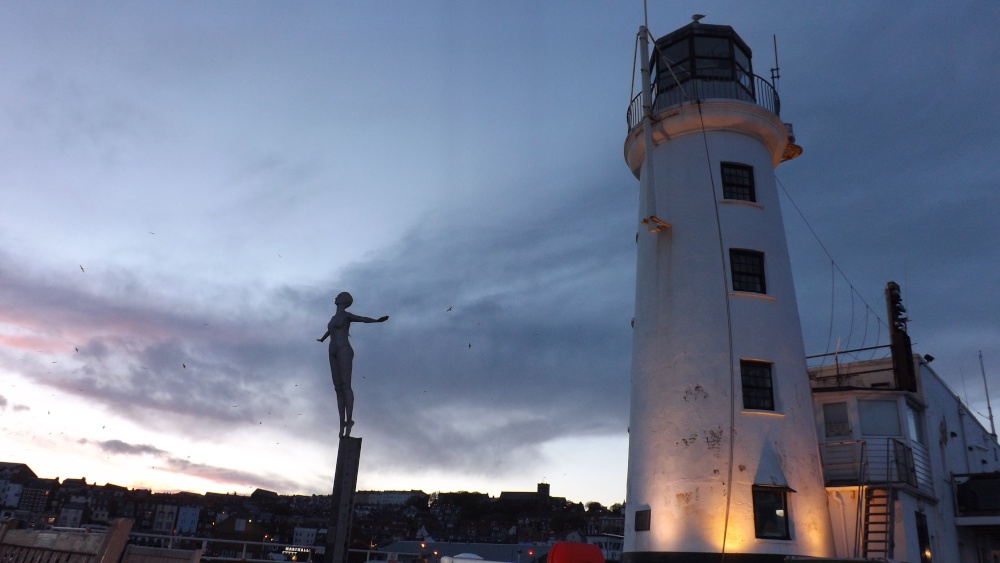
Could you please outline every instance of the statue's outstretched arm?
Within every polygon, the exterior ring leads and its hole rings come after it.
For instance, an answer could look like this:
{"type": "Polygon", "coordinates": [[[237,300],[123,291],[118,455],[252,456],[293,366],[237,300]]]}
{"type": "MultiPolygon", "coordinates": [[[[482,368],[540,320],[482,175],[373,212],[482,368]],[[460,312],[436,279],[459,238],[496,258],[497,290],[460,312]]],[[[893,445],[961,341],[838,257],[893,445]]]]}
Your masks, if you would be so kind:
{"type": "Polygon", "coordinates": [[[328,329],[323,335],[321,338],[317,339],[318,342],[324,342],[326,338],[330,335],[330,331],[328,329]]]}
{"type": "Polygon", "coordinates": [[[383,316],[377,319],[351,314],[351,321],[357,322],[370,323],[375,323],[384,322],[389,319],[389,316],[383,316]]]}

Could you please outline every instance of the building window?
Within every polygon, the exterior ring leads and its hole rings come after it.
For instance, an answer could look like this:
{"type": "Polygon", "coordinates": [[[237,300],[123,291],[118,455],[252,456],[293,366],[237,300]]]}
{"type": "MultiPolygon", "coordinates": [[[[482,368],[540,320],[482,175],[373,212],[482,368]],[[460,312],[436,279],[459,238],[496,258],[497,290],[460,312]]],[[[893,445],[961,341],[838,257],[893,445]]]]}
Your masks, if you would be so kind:
{"type": "Polygon", "coordinates": [[[858,400],[861,433],[866,436],[902,436],[897,402],[890,400],[858,400]]]}
{"type": "Polygon", "coordinates": [[[846,401],[845,402],[829,403],[823,405],[825,436],[829,438],[838,437],[847,437],[851,436],[851,428],[849,422],[847,405],[846,401]]]}
{"type": "Polygon", "coordinates": [[[755,532],[756,538],[777,539],[791,539],[789,534],[787,496],[788,489],[784,487],[766,487],[754,485],[753,490],[753,497],[755,532]]]}
{"type": "Polygon", "coordinates": [[[723,162],[721,165],[721,171],[723,190],[725,199],[756,202],[755,188],[753,170],[751,166],[740,164],[723,162]]]}
{"type": "Polygon", "coordinates": [[[915,512],[915,516],[917,531],[917,535],[920,563],[932,563],[932,559],[931,544],[927,519],[926,515],[920,512],[915,512]]]}
{"type": "Polygon", "coordinates": [[[912,441],[922,444],[926,444],[923,420],[923,413],[911,405],[907,404],[906,408],[907,412],[907,423],[909,432],[909,436],[912,441]]]}
{"type": "Polygon", "coordinates": [[[758,251],[730,249],[730,261],[733,291],[758,293],[765,294],[766,290],[764,268],[764,254],[758,251]]]}
{"type": "Polygon", "coordinates": [[[772,379],[772,364],[764,362],[740,360],[742,382],[743,400],[744,409],[774,410],[772,379]]]}

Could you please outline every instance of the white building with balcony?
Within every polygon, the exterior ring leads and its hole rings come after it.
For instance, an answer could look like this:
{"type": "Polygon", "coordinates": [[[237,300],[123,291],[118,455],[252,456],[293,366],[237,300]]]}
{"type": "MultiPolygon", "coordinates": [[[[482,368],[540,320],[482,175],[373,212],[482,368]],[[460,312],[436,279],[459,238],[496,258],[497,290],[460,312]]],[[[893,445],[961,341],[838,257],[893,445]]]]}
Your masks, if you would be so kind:
{"type": "Polygon", "coordinates": [[[915,386],[898,385],[891,358],[828,365],[808,370],[813,390],[817,431],[830,512],[838,555],[926,563],[933,561],[978,563],[1000,561],[1000,444],[920,356],[914,355],[915,386]]]}

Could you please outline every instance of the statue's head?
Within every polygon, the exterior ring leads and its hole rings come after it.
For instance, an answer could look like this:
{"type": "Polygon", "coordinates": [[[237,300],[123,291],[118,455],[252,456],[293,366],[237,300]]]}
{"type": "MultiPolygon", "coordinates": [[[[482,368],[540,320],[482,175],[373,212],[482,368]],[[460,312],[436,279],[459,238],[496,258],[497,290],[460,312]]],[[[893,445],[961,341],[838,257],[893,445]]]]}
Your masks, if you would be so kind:
{"type": "Polygon", "coordinates": [[[340,292],[335,299],[335,304],[339,305],[343,304],[346,308],[353,304],[353,298],[350,293],[346,292],[340,292]]]}

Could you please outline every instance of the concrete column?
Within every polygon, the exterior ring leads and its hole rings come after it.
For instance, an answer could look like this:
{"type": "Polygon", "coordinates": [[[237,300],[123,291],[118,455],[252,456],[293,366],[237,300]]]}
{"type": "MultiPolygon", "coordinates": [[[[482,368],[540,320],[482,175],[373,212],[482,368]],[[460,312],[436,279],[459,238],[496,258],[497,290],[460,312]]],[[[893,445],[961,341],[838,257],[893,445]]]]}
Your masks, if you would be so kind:
{"type": "Polygon", "coordinates": [[[324,559],[329,563],[345,563],[347,554],[350,530],[353,513],[354,499],[359,468],[362,438],[354,437],[342,437],[339,441],[339,445],[335,476],[331,502],[331,517],[328,530],[326,551],[329,555],[324,559]]]}

